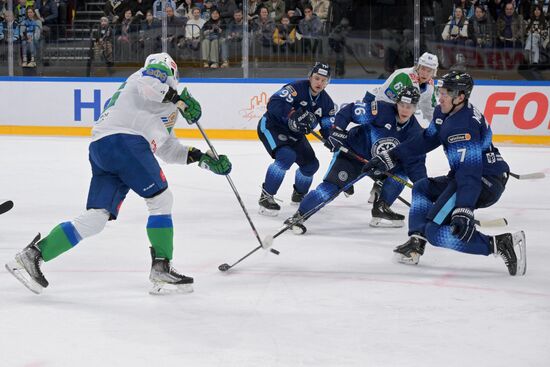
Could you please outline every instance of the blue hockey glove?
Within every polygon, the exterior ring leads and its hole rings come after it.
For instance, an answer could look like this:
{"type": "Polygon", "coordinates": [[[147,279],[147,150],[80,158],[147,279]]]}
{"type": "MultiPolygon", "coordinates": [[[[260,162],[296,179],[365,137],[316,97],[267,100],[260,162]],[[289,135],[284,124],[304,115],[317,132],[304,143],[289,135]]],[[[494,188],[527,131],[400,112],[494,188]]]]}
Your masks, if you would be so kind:
{"type": "Polygon", "coordinates": [[[329,136],[325,141],[324,145],[332,152],[338,151],[344,144],[348,136],[348,132],[344,130],[339,129],[338,127],[335,127],[330,130],[329,136]]]}
{"type": "Polygon", "coordinates": [[[389,171],[395,167],[397,163],[395,159],[392,157],[391,150],[387,150],[380,153],[374,157],[362,168],[362,172],[372,177],[378,177],[382,175],[384,171],[389,171]]]}
{"type": "Polygon", "coordinates": [[[309,134],[315,126],[317,122],[315,115],[311,112],[300,108],[295,111],[289,116],[288,123],[289,129],[294,132],[297,133],[309,134]]]}
{"type": "Polygon", "coordinates": [[[452,234],[462,241],[469,242],[473,235],[475,228],[475,223],[473,210],[466,208],[456,208],[452,213],[451,221],[450,225],[452,234]]]}

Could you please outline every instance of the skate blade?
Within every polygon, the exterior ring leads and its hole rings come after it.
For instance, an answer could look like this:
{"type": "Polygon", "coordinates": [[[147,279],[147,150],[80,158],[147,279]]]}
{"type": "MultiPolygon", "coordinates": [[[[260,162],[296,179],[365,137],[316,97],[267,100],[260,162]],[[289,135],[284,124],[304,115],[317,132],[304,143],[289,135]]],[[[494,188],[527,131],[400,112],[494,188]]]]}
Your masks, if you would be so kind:
{"type": "Polygon", "coordinates": [[[279,210],[271,210],[260,206],[258,213],[265,216],[273,217],[275,217],[279,214],[279,210]]]}
{"type": "Polygon", "coordinates": [[[404,226],[404,221],[402,220],[393,221],[387,220],[380,218],[372,218],[369,224],[371,227],[386,228],[400,228],[404,226]]]}
{"type": "Polygon", "coordinates": [[[298,235],[302,235],[306,233],[307,232],[307,228],[304,225],[300,224],[296,224],[291,227],[293,234],[298,235]]]}
{"type": "Polygon", "coordinates": [[[409,265],[416,265],[419,263],[420,255],[417,253],[412,252],[410,257],[407,257],[402,254],[398,253],[394,253],[394,260],[395,262],[409,265]]]}
{"type": "Polygon", "coordinates": [[[525,275],[527,267],[526,258],[526,240],[524,231],[520,231],[513,234],[513,238],[514,250],[516,254],[517,260],[517,265],[516,276],[521,276],[525,275]]]}
{"type": "Polygon", "coordinates": [[[292,206],[299,206],[301,202],[299,202],[291,201],[290,204],[292,206]]]}
{"type": "Polygon", "coordinates": [[[5,264],[5,268],[17,279],[27,288],[32,292],[36,294],[41,294],[44,288],[34,280],[26,271],[18,261],[14,261],[7,264],[5,264]]]}
{"type": "Polygon", "coordinates": [[[166,283],[153,283],[153,285],[149,292],[150,295],[162,295],[181,294],[185,294],[194,292],[192,284],[180,284],[178,285],[166,283]]]}

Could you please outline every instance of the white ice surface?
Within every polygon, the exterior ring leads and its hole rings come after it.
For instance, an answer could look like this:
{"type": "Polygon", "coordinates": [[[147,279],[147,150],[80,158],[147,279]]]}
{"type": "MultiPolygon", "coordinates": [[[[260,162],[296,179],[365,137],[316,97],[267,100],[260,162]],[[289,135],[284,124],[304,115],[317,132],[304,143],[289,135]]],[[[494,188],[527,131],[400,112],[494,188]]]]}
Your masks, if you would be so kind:
{"type": "MultiPolygon", "coordinates": [[[[226,180],[194,166],[163,166],[175,197],[174,213],[176,269],[196,279],[194,294],[160,297],[148,296],[149,251],[145,228],[147,213],[144,201],[131,192],[125,201],[118,221],[109,223],[104,231],[42,267],[51,285],[38,297],[27,290],[2,268],[0,273],[0,366],[263,366],[484,366],[550,366],[550,178],[522,182],[511,178],[504,196],[494,207],[475,212],[480,220],[505,216],[510,222],[509,230],[526,230],[529,266],[525,277],[510,277],[501,258],[469,255],[429,246],[418,267],[392,263],[392,249],[406,240],[406,229],[370,229],[370,206],[366,204],[371,183],[366,180],[356,186],[356,194],[350,198],[340,197],[308,221],[308,234],[299,237],[287,232],[276,239],[273,246],[281,251],[280,257],[260,250],[226,273],[218,271],[218,264],[234,262],[259,244],[226,180]]],[[[15,208],[0,217],[0,264],[8,261],[39,232],[46,235],[53,226],[81,214],[85,207],[90,172],[87,156],[87,138],[41,138],[0,136],[0,197],[14,200],[15,208]]],[[[294,169],[288,174],[277,196],[284,201],[279,217],[270,218],[257,215],[257,198],[270,159],[259,142],[213,141],[218,151],[229,156],[235,165],[231,175],[262,238],[273,233],[296,208],[289,205],[294,169]]],[[[514,172],[550,171],[550,149],[533,147],[500,147],[514,172]]],[[[428,165],[430,175],[445,174],[448,164],[439,150],[430,156],[428,165]]],[[[322,166],[314,182],[315,188],[326,170],[331,155],[319,144],[314,144],[322,166]]],[[[187,142],[205,150],[205,142],[197,140],[187,142]]],[[[397,202],[394,209],[406,214],[406,206],[397,202]]],[[[486,233],[499,233],[506,229],[492,229],[486,233]]]]}

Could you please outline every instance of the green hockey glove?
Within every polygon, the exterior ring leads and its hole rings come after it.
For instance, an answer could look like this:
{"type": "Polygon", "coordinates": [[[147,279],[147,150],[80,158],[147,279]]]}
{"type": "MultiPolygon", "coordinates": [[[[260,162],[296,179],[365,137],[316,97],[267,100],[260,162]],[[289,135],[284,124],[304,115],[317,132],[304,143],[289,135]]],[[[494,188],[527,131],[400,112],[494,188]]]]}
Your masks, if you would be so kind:
{"type": "Polygon", "coordinates": [[[182,115],[188,122],[190,124],[196,123],[200,118],[202,114],[201,106],[197,100],[192,97],[185,87],[179,97],[183,101],[187,107],[183,110],[179,109],[182,115]]]}
{"type": "Polygon", "coordinates": [[[199,161],[199,167],[210,170],[216,174],[223,175],[228,175],[231,171],[232,165],[228,158],[224,155],[220,155],[218,159],[214,158],[212,153],[209,149],[207,152],[203,154],[199,161]]]}

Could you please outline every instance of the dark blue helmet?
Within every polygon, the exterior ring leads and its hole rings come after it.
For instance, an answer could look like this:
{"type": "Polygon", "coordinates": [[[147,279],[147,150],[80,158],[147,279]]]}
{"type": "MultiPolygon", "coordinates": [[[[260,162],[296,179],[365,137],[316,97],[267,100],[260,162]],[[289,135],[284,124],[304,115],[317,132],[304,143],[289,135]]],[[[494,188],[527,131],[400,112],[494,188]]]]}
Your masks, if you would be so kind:
{"type": "Polygon", "coordinates": [[[308,77],[310,77],[314,74],[316,73],[322,76],[326,76],[329,80],[331,76],[331,69],[329,65],[324,63],[318,62],[316,62],[312,69],[310,71],[308,77]]]}
{"type": "Polygon", "coordinates": [[[474,84],[472,77],[468,74],[463,72],[457,71],[451,71],[443,76],[438,82],[438,87],[447,89],[449,91],[456,92],[457,94],[464,93],[466,101],[470,97],[474,84]]]}
{"type": "Polygon", "coordinates": [[[414,86],[410,85],[403,88],[398,94],[396,100],[396,102],[402,102],[416,105],[419,101],[421,96],[419,90],[414,86]]]}

